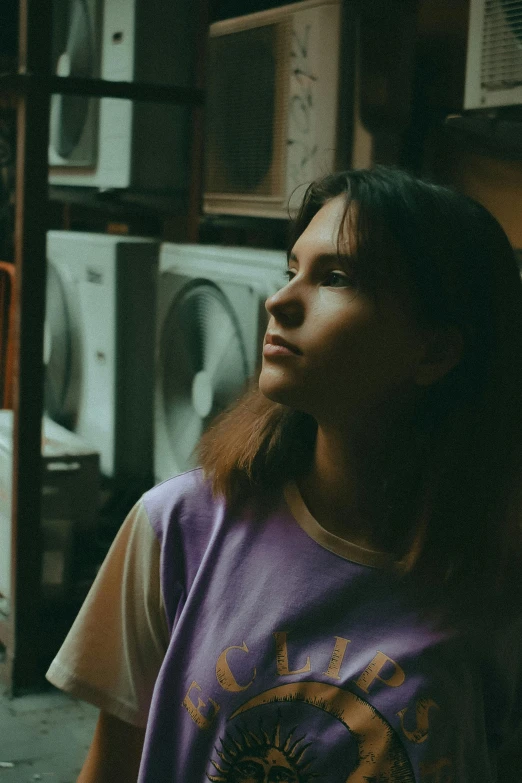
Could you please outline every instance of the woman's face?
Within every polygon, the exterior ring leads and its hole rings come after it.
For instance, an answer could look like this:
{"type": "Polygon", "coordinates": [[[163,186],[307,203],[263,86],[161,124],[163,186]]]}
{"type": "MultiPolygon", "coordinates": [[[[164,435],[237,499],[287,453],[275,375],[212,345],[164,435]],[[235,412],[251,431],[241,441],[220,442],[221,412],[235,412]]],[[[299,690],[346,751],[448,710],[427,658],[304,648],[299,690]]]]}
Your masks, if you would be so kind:
{"type": "Polygon", "coordinates": [[[264,345],[260,389],[269,398],[313,415],[319,422],[329,420],[341,424],[408,390],[415,389],[417,372],[425,352],[425,342],[422,332],[397,296],[390,291],[379,292],[378,301],[363,289],[350,271],[349,259],[340,266],[338,256],[338,235],[345,205],[344,196],[339,196],[324,204],[294,245],[289,262],[288,283],[266,301],[266,307],[270,316],[264,345]]]}

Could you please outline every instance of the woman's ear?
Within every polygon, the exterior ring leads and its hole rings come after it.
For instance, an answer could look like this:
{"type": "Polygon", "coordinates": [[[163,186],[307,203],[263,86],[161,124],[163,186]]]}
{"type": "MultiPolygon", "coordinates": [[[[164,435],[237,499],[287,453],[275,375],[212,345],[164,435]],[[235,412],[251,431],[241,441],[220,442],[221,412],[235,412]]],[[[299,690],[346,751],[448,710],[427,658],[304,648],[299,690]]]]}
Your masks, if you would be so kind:
{"type": "Polygon", "coordinates": [[[461,330],[453,326],[446,326],[425,331],[425,343],[426,347],[424,355],[419,363],[415,377],[415,381],[418,386],[429,386],[440,380],[460,362],[464,348],[464,340],[461,330]]]}

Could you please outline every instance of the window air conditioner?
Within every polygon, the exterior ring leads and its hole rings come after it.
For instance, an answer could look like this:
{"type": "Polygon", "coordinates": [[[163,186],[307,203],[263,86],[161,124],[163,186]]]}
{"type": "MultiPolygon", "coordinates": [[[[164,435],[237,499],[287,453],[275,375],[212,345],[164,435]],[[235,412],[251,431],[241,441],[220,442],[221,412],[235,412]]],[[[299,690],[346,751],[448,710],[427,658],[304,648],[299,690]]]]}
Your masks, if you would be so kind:
{"type": "Polygon", "coordinates": [[[482,109],[522,104],[522,0],[471,0],[470,11],[464,104],[465,109],[482,109]]]}
{"type": "MultiPolygon", "coordinates": [[[[206,171],[204,201],[204,211],[209,214],[227,214],[287,218],[289,201],[295,189],[334,169],[337,163],[338,141],[338,109],[342,3],[338,0],[307,0],[298,3],[214,23],[210,28],[207,95],[206,171]]],[[[296,201],[303,194],[300,188],[296,201]]]]}

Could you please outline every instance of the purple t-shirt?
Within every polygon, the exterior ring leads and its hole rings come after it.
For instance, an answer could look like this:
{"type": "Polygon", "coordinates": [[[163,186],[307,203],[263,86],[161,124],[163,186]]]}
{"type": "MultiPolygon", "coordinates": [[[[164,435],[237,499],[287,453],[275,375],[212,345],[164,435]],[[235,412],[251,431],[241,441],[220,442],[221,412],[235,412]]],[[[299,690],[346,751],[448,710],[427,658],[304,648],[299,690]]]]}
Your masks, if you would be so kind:
{"type": "Polygon", "coordinates": [[[496,780],[495,757],[497,746],[519,721],[520,636],[513,631],[513,639],[481,638],[472,643],[457,634],[439,631],[414,608],[406,581],[371,552],[354,547],[324,531],[304,511],[292,509],[283,498],[269,513],[251,505],[238,515],[229,512],[224,502],[214,499],[199,470],[163,482],[144,496],[144,504],[161,546],[161,583],[171,635],[168,651],[156,683],[147,730],[139,783],[183,782],[266,783],[327,781],[333,783],[489,783],[496,780]]]}

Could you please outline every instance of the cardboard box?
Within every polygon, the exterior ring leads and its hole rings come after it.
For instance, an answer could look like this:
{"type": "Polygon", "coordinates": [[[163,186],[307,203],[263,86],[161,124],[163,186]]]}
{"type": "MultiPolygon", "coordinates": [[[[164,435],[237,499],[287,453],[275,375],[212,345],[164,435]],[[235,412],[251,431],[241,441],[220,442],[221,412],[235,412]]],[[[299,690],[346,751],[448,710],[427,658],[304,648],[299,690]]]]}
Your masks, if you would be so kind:
{"type": "MultiPolygon", "coordinates": [[[[74,594],[76,582],[82,578],[82,564],[95,545],[99,491],[99,455],[79,437],[44,416],[42,447],[42,505],[41,522],[42,544],[41,572],[42,578],[42,598],[46,601],[67,601],[74,594]]],[[[13,411],[0,409],[0,594],[4,606],[9,606],[11,589],[11,520],[12,498],[12,470],[13,452],[12,447],[13,411]]],[[[17,555],[23,558],[23,552],[17,555]]]]}

